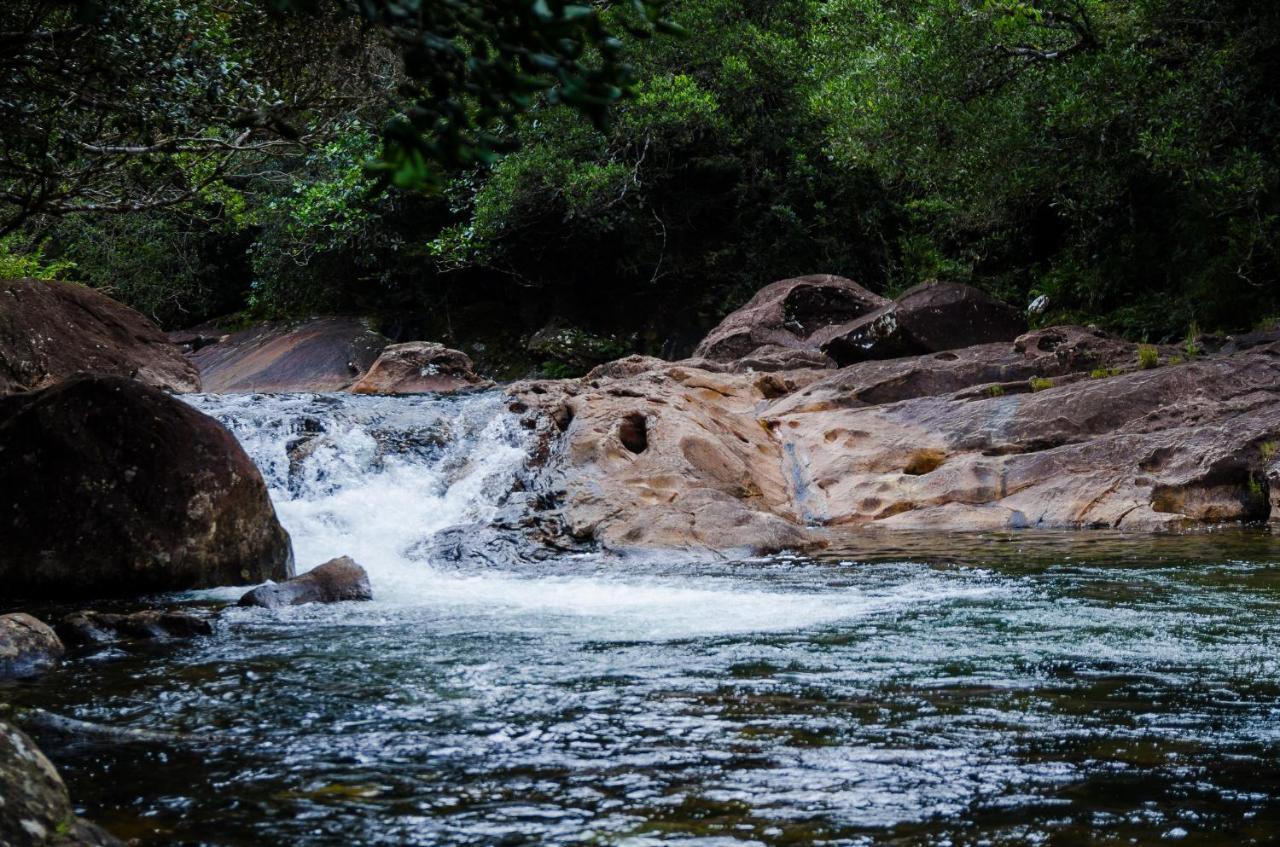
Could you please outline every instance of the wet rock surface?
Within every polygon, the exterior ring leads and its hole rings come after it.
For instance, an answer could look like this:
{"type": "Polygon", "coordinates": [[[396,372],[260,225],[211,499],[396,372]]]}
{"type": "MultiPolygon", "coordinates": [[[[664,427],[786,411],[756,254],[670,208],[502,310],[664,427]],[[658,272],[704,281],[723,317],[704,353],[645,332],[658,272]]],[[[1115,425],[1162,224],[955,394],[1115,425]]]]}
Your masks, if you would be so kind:
{"type": "Polygon", "coordinates": [[[432,342],[408,342],[386,346],[365,374],[348,389],[354,394],[396,394],[455,393],[459,391],[480,389],[492,386],[492,382],[476,374],[472,360],[466,354],[432,342]]]}
{"type": "Polygon", "coordinates": [[[224,393],[341,391],[353,385],[369,368],[390,341],[371,329],[363,319],[355,317],[322,317],[300,322],[261,324],[234,332],[218,334],[217,340],[211,343],[204,336],[218,332],[214,328],[196,328],[174,336],[192,346],[191,359],[198,366],[205,391],[224,393]]]}
{"type": "Polygon", "coordinates": [[[91,647],[126,641],[147,641],[181,639],[213,634],[213,626],[209,620],[193,613],[180,611],[144,610],[127,614],[92,611],[81,611],[66,616],[57,623],[57,631],[66,644],[78,647],[91,647]]]}
{"type": "Polygon", "coordinates": [[[44,388],[70,377],[89,374],[129,377],[158,388],[176,392],[199,391],[201,383],[196,369],[158,327],[138,313],[87,286],[57,281],[19,279],[0,281],[0,394],[44,388]]]}
{"type": "Polygon", "coordinates": [[[0,615],[0,680],[32,677],[53,669],[65,654],[65,647],[54,630],[36,618],[24,613],[0,615]]]}
{"type": "Polygon", "coordinates": [[[344,556],[326,562],[303,574],[285,582],[263,585],[249,592],[240,599],[239,605],[275,608],[312,603],[327,603],[372,600],[372,591],[366,571],[349,557],[344,556]]]}
{"type": "Polygon", "coordinates": [[[76,816],[65,785],[55,768],[25,733],[0,718],[0,845],[8,847],[90,847],[120,847],[122,843],[100,828],[76,816]]]}
{"type": "Polygon", "coordinates": [[[658,547],[771,550],[825,545],[843,531],[858,528],[969,530],[1102,527],[1147,531],[1269,519],[1280,474],[1280,339],[1252,339],[1232,352],[1184,360],[1162,348],[1156,367],[1141,366],[1137,346],[1086,327],[1062,326],[1037,330],[1007,341],[829,369],[741,372],[730,363],[696,360],[668,363],[635,357],[598,368],[586,380],[516,384],[509,393],[543,443],[538,485],[569,536],[615,549],[658,547]]]}
{"type": "Polygon", "coordinates": [[[288,578],[293,572],[290,539],[277,520],[260,473],[232,435],[219,422],[156,389],[122,378],[77,378],[44,390],[0,398],[0,520],[4,541],[0,546],[0,582],[11,596],[62,601],[74,597],[140,594],[288,578]]]}

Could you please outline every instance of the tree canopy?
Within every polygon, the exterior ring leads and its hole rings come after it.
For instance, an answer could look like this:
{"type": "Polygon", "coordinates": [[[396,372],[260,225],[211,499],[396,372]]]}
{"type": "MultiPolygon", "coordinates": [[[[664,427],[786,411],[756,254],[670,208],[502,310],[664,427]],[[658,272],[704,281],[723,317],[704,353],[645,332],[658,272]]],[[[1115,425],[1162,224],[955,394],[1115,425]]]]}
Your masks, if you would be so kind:
{"type": "Polygon", "coordinates": [[[546,0],[144,0],[124,5],[71,0],[17,0],[0,11],[0,233],[0,256],[99,285],[171,325],[233,312],[266,317],[329,309],[383,315],[388,329],[519,352],[540,327],[570,325],[612,348],[677,353],[765,282],[799,273],[838,272],[887,293],[937,276],[977,284],[1019,305],[1047,295],[1046,320],[1091,321],[1148,341],[1184,334],[1190,325],[1233,331],[1280,312],[1280,156],[1274,86],[1280,51],[1280,7],[1241,0],[690,0],[578,4],[546,0]]]}

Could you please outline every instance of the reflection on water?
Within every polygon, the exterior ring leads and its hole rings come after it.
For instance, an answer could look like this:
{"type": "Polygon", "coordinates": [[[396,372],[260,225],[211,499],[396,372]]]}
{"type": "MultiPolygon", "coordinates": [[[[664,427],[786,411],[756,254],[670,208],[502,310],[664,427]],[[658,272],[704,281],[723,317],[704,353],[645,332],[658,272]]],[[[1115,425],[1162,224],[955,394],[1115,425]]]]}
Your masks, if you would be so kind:
{"type": "Polygon", "coordinates": [[[1175,537],[1017,534],[973,537],[853,535],[822,560],[786,557],[741,562],[615,561],[580,555],[516,569],[443,567],[405,555],[414,533],[383,520],[379,538],[363,538],[360,514],[337,509],[331,497],[354,497],[389,507],[410,494],[465,516],[496,506],[515,471],[495,445],[519,446],[481,397],[465,429],[493,463],[459,454],[457,435],[388,452],[341,483],[289,492],[290,472],[272,478],[282,517],[312,558],[363,549],[379,600],[281,611],[229,608],[213,637],[170,648],[82,656],[37,683],[0,689],[0,697],[92,722],[181,733],[173,742],[134,744],[36,733],[65,774],[84,813],[142,844],[463,845],[521,844],[892,845],[1266,844],[1280,831],[1280,547],[1266,534],[1241,532],[1175,537]],[[370,477],[391,474],[399,493],[388,495],[370,477]]]}

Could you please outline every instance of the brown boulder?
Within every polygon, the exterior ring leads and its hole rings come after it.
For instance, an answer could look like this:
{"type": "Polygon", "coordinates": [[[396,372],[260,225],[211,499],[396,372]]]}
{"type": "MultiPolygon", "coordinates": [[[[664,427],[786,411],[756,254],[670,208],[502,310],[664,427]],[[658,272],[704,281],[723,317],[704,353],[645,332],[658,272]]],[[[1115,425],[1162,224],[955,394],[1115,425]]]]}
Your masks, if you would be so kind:
{"type": "Polygon", "coordinates": [[[831,326],[816,332],[809,340],[842,366],[862,361],[938,352],[991,343],[1012,341],[1027,329],[1025,317],[1018,310],[969,285],[934,281],[923,283],[907,290],[890,304],[837,326],[831,326]]]}
{"type": "Polygon", "coordinates": [[[41,621],[27,614],[15,613],[0,616],[0,680],[36,676],[55,667],[65,653],[65,648],[55,632],[41,621]]]}
{"type": "Polygon", "coordinates": [[[239,605],[273,608],[311,603],[330,603],[346,601],[366,601],[372,599],[372,592],[366,571],[349,557],[343,556],[329,561],[299,576],[285,582],[262,585],[246,594],[239,600],[239,605]]]}
{"type": "Polygon", "coordinates": [[[376,360],[364,375],[348,389],[352,394],[399,394],[448,393],[491,387],[493,382],[475,374],[472,360],[465,354],[437,343],[420,341],[389,345],[383,349],[376,360]]]}
{"type": "Polygon", "coordinates": [[[76,596],[154,592],[257,582],[292,574],[290,538],[277,521],[260,473],[235,439],[220,423],[159,390],[122,378],[76,378],[44,390],[0,398],[0,574],[7,594],[62,599],[76,596]]]}
{"type": "Polygon", "coordinates": [[[138,313],[91,288],[67,282],[19,279],[0,281],[0,394],[43,388],[73,376],[91,374],[129,377],[168,391],[189,392],[201,389],[197,370],[155,325],[138,313]]]}
{"type": "Polygon", "coordinates": [[[322,317],[298,323],[266,323],[222,336],[216,343],[205,343],[191,353],[191,357],[199,369],[205,391],[218,393],[289,392],[318,392],[341,391],[349,387],[365,373],[389,342],[386,338],[368,328],[362,319],[351,317],[322,317]]]}
{"type": "Polygon", "coordinates": [[[763,287],[742,307],[729,314],[697,347],[693,356],[716,361],[729,361],[743,357],[766,345],[787,348],[811,348],[807,339],[820,329],[848,322],[888,305],[888,301],[845,278],[823,274],[778,281],[763,287]]]}
{"type": "Polygon", "coordinates": [[[76,816],[65,785],[54,767],[26,733],[0,719],[0,845],[11,847],[122,847],[122,843],[97,826],[76,816]]]}

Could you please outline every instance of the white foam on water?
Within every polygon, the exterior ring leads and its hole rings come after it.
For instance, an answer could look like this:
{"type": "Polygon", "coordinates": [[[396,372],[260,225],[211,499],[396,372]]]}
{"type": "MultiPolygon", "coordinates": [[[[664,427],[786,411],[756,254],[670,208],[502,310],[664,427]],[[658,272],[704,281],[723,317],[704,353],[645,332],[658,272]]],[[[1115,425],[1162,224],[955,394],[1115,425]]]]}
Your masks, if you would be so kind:
{"type": "MultiPolygon", "coordinates": [[[[263,471],[281,523],[291,532],[299,573],[336,556],[349,555],[368,570],[376,602],[342,610],[352,622],[377,621],[389,608],[422,607],[448,614],[484,616],[487,626],[568,629],[585,637],[650,639],[806,628],[950,599],[989,594],[994,588],[931,574],[872,589],[848,587],[818,591],[762,588],[758,582],[675,573],[640,578],[628,564],[580,557],[582,575],[522,573],[515,570],[468,569],[466,562],[445,568],[423,556],[422,545],[444,529],[490,522],[506,504],[525,465],[526,436],[495,393],[454,399],[353,397],[344,395],[204,395],[190,401],[227,424],[263,471]]],[[[316,610],[296,614],[325,616],[332,612],[316,610]]]]}

